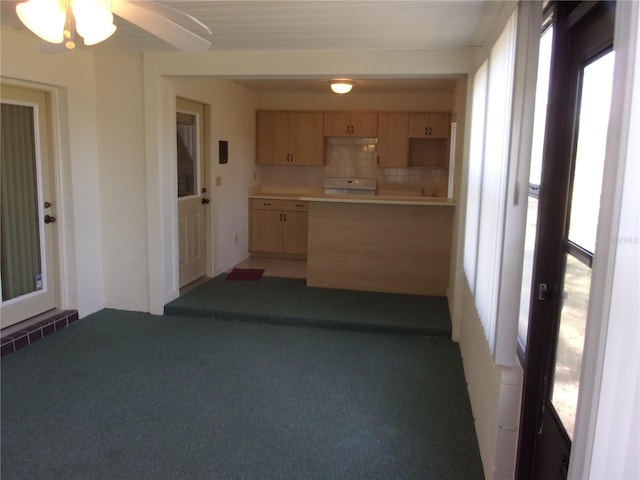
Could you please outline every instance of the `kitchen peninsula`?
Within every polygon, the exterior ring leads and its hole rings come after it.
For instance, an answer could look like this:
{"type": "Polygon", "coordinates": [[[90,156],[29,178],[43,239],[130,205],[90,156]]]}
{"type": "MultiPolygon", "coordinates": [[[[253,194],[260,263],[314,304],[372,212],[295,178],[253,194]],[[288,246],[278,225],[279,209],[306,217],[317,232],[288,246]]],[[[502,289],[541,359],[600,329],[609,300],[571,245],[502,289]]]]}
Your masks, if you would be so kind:
{"type": "MultiPolygon", "coordinates": [[[[264,253],[254,247],[257,241],[254,208],[267,204],[266,208],[291,204],[291,208],[297,207],[294,230],[300,235],[302,213],[307,217],[306,239],[307,286],[411,294],[445,296],[449,281],[452,223],[455,203],[452,199],[390,194],[380,191],[378,195],[344,195],[326,194],[314,189],[284,189],[257,187],[249,192],[251,211],[251,249],[254,254],[264,253]]],[[[283,209],[274,218],[285,224],[289,217],[283,209]]]]}

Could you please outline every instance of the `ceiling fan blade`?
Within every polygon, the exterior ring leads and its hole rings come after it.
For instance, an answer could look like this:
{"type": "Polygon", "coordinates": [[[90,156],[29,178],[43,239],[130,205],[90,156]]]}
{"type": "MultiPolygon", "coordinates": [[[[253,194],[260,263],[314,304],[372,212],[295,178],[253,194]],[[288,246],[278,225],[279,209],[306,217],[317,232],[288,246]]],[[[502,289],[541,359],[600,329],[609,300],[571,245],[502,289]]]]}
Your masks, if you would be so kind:
{"type": "Polygon", "coordinates": [[[163,16],[172,21],[186,28],[192,32],[204,37],[211,36],[212,33],[208,26],[193,16],[182,11],[156,1],[144,1],[128,0],[129,2],[133,2],[146,9],[163,16]]]}
{"type": "Polygon", "coordinates": [[[162,14],[132,2],[125,0],[113,0],[111,5],[113,13],[136,25],[141,28],[183,51],[190,52],[203,52],[209,50],[211,43],[183,26],[171,20],[162,14]]]}

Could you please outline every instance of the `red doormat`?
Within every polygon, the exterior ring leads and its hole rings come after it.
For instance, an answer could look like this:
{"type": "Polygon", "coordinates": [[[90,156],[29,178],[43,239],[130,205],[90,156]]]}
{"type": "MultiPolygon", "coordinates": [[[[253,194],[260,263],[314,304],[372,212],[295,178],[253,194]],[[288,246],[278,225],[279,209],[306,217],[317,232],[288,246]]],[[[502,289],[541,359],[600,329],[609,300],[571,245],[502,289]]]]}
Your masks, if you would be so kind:
{"type": "Polygon", "coordinates": [[[251,281],[258,281],[262,276],[265,270],[263,269],[256,269],[248,268],[250,269],[240,268],[235,268],[227,275],[226,280],[251,281]]]}

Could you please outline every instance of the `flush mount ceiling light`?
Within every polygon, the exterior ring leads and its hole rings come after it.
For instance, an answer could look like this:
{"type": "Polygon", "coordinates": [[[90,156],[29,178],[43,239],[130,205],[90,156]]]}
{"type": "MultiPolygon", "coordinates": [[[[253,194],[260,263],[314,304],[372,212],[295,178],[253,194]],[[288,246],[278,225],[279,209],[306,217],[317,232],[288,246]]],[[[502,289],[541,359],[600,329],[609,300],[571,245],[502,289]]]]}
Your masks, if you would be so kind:
{"type": "Polygon", "coordinates": [[[337,80],[332,80],[330,85],[331,89],[334,93],[342,95],[343,94],[349,93],[352,89],[355,83],[351,80],[347,79],[335,79],[337,80]]]}
{"type": "Polygon", "coordinates": [[[115,32],[116,27],[113,23],[113,17],[110,7],[110,0],[29,0],[16,5],[16,12],[22,23],[38,36],[48,42],[58,44],[65,42],[65,46],[69,49],[75,48],[73,26],[75,26],[75,32],[83,38],[85,45],[94,45],[107,39],[115,32]]]}

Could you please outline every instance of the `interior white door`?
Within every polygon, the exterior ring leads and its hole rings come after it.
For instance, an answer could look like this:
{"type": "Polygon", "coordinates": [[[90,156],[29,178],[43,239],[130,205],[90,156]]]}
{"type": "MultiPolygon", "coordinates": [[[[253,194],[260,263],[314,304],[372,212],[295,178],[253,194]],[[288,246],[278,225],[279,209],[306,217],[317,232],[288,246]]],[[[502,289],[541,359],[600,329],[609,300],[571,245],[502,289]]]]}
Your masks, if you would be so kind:
{"type": "Polygon", "coordinates": [[[3,328],[55,308],[57,300],[56,279],[56,201],[52,185],[51,148],[51,131],[47,92],[1,85],[1,99],[0,222],[0,242],[1,258],[0,281],[2,292],[0,307],[0,324],[3,328]]]}
{"type": "Polygon", "coordinates": [[[177,173],[178,189],[179,266],[179,286],[182,287],[205,275],[206,271],[206,206],[209,200],[206,194],[204,146],[205,121],[204,114],[204,105],[186,99],[178,98],[176,104],[177,173]]]}

